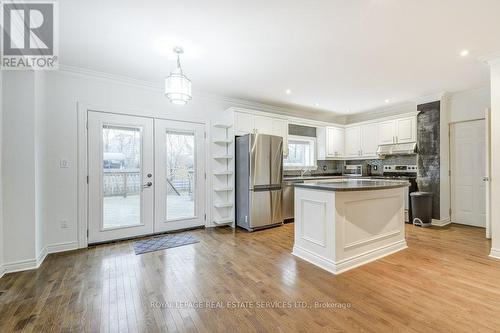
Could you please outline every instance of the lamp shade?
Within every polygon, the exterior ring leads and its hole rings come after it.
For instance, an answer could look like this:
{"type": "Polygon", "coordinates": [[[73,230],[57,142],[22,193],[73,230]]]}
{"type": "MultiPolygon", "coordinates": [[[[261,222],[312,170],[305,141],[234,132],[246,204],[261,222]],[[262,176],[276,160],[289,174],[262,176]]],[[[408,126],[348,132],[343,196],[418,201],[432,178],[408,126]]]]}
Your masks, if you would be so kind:
{"type": "Polygon", "coordinates": [[[165,95],[173,104],[182,105],[186,104],[192,98],[191,87],[191,81],[184,75],[180,71],[176,70],[169,75],[165,80],[165,95]]]}

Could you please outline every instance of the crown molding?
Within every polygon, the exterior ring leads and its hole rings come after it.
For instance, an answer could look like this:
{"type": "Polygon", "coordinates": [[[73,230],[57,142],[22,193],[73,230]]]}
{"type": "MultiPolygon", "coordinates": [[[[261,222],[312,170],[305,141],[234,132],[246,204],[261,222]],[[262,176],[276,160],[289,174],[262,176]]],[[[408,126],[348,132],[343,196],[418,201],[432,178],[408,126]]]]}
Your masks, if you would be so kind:
{"type": "MultiPolygon", "coordinates": [[[[279,114],[285,116],[294,116],[299,117],[308,115],[318,119],[332,118],[333,121],[336,117],[340,117],[343,115],[327,110],[320,110],[300,107],[296,108],[292,107],[286,107],[269,104],[243,99],[208,93],[196,90],[193,90],[193,95],[197,98],[218,102],[224,102],[232,105],[238,107],[250,108],[265,112],[269,112],[279,114]]],[[[60,64],[58,72],[74,75],[87,78],[98,79],[113,83],[118,83],[138,88],[150,90],[163,95],[163,89],[161,85],[155,82],[135,79],[127,76],[123,76],[69,65],[60,64]]]]}
{"type": "Polygon", "coordinates": [[[360,123],[376,119],[390,117],[396,115],[405,114],[409,113],[416,112],[416,103],[409,101],[407,102],[403,102],[373,109],[364,112],[352,114],[347,116],[346,119],[345,124],[348,125],[360,123]]]}
{"type": "Polygon", "coordinates": [[[155,91],[162,92],[161,86],[152,82],[148,81],[140,80],[125,76],[118,75],[99,71],[92,70],[84,68],[60,64],[58,72],[67,73],[94,79],[99,79],[115,83],[119,83],[127,85],[136,87],[149,89],[155,91]]]}
{"type": "Polygon", "coordinates": [[[447,93],[448,92],[443,91],[438,93],[422,96],[418,97],[413,100],[418,105],[432,102],[439,101],[440,101],[446,97],[447,93]]]}
{"type": "Polygon", "coordinates": [[[478,58],[479,61],[489,65],[491,66],[500,64],[500,51],[496,51],[498,52],[491,53],[489,54],[478,58]]]}

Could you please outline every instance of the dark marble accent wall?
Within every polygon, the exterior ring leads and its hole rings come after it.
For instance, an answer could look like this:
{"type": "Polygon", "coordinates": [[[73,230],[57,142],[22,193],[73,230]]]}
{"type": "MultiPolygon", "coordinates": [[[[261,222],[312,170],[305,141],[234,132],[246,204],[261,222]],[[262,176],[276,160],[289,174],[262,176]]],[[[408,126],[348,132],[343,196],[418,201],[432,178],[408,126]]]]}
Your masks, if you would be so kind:
{"type": "Polygon", "coordinates": [[[417,110],[421,112],[417,115],[417,129],[418,169],[417,182],[419,191],[433,192],[433,212],[432,217],[435,219],[440,219],[440,101],[417,105],[417,110]]]}

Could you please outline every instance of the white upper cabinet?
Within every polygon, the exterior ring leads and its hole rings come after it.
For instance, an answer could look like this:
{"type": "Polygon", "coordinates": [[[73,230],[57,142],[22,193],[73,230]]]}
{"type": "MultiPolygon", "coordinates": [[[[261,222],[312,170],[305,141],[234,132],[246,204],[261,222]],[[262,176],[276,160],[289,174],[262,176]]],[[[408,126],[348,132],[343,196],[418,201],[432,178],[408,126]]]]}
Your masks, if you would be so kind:
{"type": "Polygon", "coordinates": [[[337,127],[316,127],[317,141],[317,155],[319,160],[330,159],[341,159],[344,155],[345,132],[343,128],[337,127]]]}
{"type": "Polygon", "coordinates": [[[326,157],[340,157],[344,156],[344,129],[336,127],[326,127],[326,157]]]}
{"type": "Polygon", "coordinates": [[[288,156],[288,122],[287,120],[274,118],[273,120],[272,118],[272,135],[281,136],[283,139],[283,155],[288,156]]]}
{"type": "Polygon", "coordinates": [[[383,145],[388,144],[416,142],[416,119],[415,115],[410,117],[400,118],[398,119],[380,122],[379,125],[379,144],[383,145]]]}
{"type": "Polygon", "coordinates": [[[395,134],[396,138],[396,143],[407,143],[416,141],[416,117],[407,117],[405,118],[401,118],[396,120],[395,124],[396,132],[395,134]]]}
{"type": "Polygon", "coordinates": [[[253,115],[245,113],[235,112],[234,115],[234,121],[235,135],[243,135],[247,134],[254,133],[254,128],[255,130],[253,115]]]}
{"type": "Polygon", "coordinates": [[[283,153],[286,157],[288,154],[288,121],[285,119],[278,118],[262,115],[254,115],[250,113],[240,112],[234,112],[234,119],[235,135],[243,135],[252,133],[265,134],[280,136],[283,138],[283,153]]]}
{"type": "Polygon", "coordinates": [[[352,127],[347,127],[345,130],[345,157],[359,157],[362,155],[361,148],[361,126],[354,126],[352,127]]]}
{"type": "Polygon", "coordinates": [[[266,134],[273,135],[273,118],[259,115],[254,115],[254,123],[255,133],[262,134],[266,134]]]}
{"type": "MultiPolygon", "coordinates": [[[[377,150],[379,145],[416,142],[416,131],[417,119],[415,115],[410,116],[408,114],[399,118],[391,117],[393,119],[352,124],[345,126],[316,126],[317,142],[317,156],[318,160],[327,159],[354,159],[377,158],[377,150]]],[[[243,135],[249,133],[269,134],[283,137],[283,154],[288,157],[288,120],[282,117],[263,114],[254,114],[250,112],[242,112],[234,111],[235,135],[243,135]]]]}
{"type": "Polygon", "coordinates": [[[364,157],[373,157],[377,156],[377,151],[379,140],[378,138],[379,134],[379,127],[377,123],[372,123],[361,126],[361,155],[364,157]]]}
{"type": "Polygon", "coordinates": [[[395,143],[396,130],[395,126],[396,124],[395,120],[388,120],[390,121],[385,121],[378,123],[379,130],[378,133],[379,139],[378,141],[380,145],[391,144],[395,143]]]}

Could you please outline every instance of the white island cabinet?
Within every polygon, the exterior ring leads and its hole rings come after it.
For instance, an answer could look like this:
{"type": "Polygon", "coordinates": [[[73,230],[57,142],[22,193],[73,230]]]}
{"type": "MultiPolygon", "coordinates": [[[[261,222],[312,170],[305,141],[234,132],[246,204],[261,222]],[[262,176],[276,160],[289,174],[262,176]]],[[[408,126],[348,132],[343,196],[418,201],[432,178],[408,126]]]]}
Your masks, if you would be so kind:
{"type": "Polygon", "coordinates": [[[404,181],[365,180],[341,179],[332,181],[314,181],[302,184],[295,184],[295,229],[293,254],[334,274],[338,274],[406,248],[404,215],[405,209],[404,205],[405,189],[409,183],[404,181]]]}

